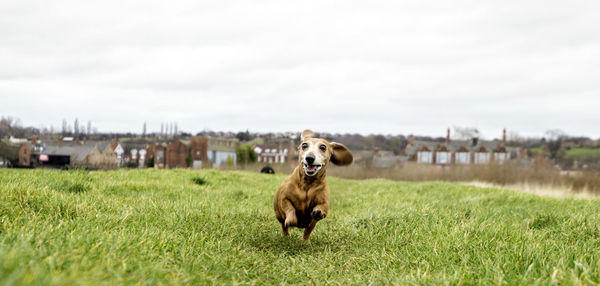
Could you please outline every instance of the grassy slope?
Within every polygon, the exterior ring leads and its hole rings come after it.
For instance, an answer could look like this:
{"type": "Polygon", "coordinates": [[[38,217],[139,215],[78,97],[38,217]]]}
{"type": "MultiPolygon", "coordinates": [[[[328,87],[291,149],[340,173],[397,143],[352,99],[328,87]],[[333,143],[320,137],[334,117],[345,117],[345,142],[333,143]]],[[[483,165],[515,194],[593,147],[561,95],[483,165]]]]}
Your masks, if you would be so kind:
{"type": "Polygon", "coordinates": [[[294,230],[290,238],[282,238],[272,210],[272,196],[283,177],[237,172],[173,170],[169,171],[146,170],[142,171],[72,172],[0,169],[0,284],[7,284],[113,284],[117,283],[168,284],[228,284],[242,282],[246,284],[303,284],[307,282],[344,284],[387,283],[498,283],[502,281],[512,284],[599,282],[600,237],[599,201],[559,200],[494,189],[485,189],[445,183],[409,183],[380,180],[353,181],[330,178],[329,182],[332,189],[332,207],[329,217],[318,224],[309,245],[302,242],[300,230],[294,230]],[[203,177],[208,183],[200,186],[192,182],[194,177],[203,177]]]}
{"type": "Polygon", "coordinates": [[[567,157],[583,157],[600,158],[600,148],[573,148],[565,152],[567,157]]]}

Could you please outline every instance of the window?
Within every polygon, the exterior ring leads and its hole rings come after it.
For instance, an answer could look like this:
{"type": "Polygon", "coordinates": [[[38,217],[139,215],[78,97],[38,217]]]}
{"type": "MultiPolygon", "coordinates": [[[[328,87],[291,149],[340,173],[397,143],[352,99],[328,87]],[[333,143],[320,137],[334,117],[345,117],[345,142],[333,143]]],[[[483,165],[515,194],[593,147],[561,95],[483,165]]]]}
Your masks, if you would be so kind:
{"type": "Polygon", "coordinates": [[[501,152],[495,152],[494,155],[494,161],[500,164],[502,164],[504,161],[509,159],[508,154],[509,153],[501,152]]]}
{"type": "Polygon", "coordinates": [[[422,163],[432,163],[432,157],[433,153],[429,151],[419,151],[417,154],[417,162],[422,163]]]}
{"type": "Polygon", "coordinates": [[[451,163],[451,152],[445,152],[441,151],[443,152],[437,152],[436,155],[436,163],[441,164],[447,164],[451,163]]]}
{"type": "Polygon", "coordinates": [[[474,163],[477,164],[482,164],[489,163],[490,159],[490,154],[486,152],[477,152],[476,154],[475,152],[474,163]]]}
{"type": "Polygon", "coordinates": [[[455,155],[455,160],[457,164],[469,164],[470,162],[470,153],[468,152],[456,152],[455,155]]]}

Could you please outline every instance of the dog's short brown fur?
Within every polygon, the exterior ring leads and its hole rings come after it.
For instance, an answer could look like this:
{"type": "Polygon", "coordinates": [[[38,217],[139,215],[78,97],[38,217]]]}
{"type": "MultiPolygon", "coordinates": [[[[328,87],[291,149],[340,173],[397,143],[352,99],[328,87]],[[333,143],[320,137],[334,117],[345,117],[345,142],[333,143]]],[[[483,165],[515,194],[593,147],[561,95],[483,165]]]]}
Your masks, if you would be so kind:
{"type": "Polygon", "coordinates": [[[283,236],[287,236],[289,227],[305,228],[304,235],[304,240],[308,242],[312,231],[318,221],[326,217],[328,213],[330,192],[329,188],[326,182],[326,166],[330,162],[336,165],[348,165],[352,163],[353,156],[346,146],[334,142],[330,143],[323,139],[314,138],[314,132],[305,129],[301,137],[302,141],[298,148],[299,154],[299,164],[290,176],[285,179],[275,194],[274,207],[276,217],[281,224],[283,236]]]}

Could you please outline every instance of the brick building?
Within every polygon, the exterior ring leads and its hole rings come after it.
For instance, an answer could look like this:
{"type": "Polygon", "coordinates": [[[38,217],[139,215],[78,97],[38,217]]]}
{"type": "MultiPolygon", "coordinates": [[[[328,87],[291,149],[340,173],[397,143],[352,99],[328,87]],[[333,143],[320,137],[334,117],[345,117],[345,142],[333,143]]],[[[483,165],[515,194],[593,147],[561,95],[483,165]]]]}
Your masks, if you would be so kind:
{"type": "Polygon", "coordinates": [[[477,135],[469,140],[450,140],[450,130],[448,129],[445,142],[428,141],[414,140],[412,134],[408,139],[407,145],[401,155],[405,156],[406,160],[420,163],[429,164],[445,165],[452,164],[475,164],[502,163],[508,160],[525,159],[523,155],[525,153],[519,148],[506,146],[506,130],[503,131],[502,141],[480,140],[477,135]]]}

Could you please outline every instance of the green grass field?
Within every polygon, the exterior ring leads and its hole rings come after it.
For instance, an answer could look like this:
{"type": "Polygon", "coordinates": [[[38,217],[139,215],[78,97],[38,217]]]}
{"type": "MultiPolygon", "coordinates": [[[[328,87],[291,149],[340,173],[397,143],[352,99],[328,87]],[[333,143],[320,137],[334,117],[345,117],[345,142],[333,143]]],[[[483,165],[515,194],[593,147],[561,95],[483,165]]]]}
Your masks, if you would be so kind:
{"type": "Polygon", "coordinates": [[[303,243],[300,230],[294,229],[289,237],[283,239],[272,209],[272,196],[284,176],[238,172],[175,170],[99,171],[95,172],[3,169],[0,174],[0,285],[25,284],[141,284],[247,284],[260,285],[283,284],[374,284],[508,284],[512,285],[551,284],[594,284],[600,282],[600,202],[595,200],[551,199],[516,192],[436,182],[413,183],[372,180],[359,181],[329,178],[332,196],[330,215],[318,224],[309,244],[303,243]]]}
{"type": "Polygon", "coordinates": [[[569,150],[566,150],[565,155],[568,157],[585,157],[596,158],[600,158],[600,148],[573,148],[569,150]]]}

